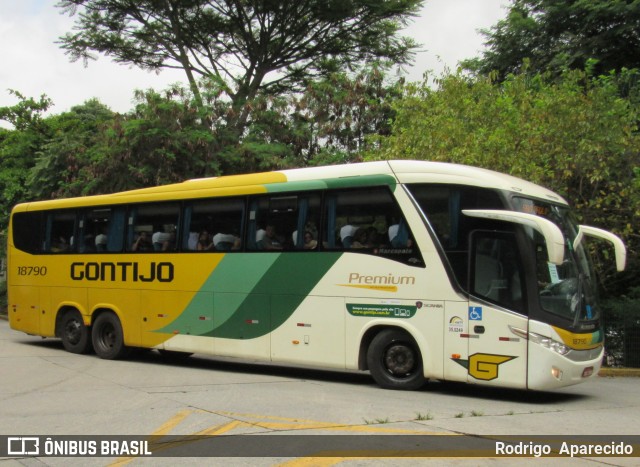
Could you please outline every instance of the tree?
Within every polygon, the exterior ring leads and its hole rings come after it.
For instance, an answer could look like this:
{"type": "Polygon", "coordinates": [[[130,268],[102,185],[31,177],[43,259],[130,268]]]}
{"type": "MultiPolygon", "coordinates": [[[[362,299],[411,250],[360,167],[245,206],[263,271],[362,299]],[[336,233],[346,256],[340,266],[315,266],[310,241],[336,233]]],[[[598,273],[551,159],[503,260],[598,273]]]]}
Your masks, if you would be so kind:
{"type": "Polygon", "coordinates": [[[585,69],[590,66],[596,74],[640,67],[640,3],[636,0],[514,0],[506,18],[488,30],[483,31],[488,48],[481,57],[463,62],[463,66],[485,75],[495,70],[502,80],[510,73],[519,73],[526,61],[531,72],[551,71],[557,76],[567,69],[585,69]]]}
{"type": "Polygon", "coordinates": [[[33,198],[27,187],[26,182],[28,175],[50,134],[50,129],[42,115],[52,106],[52,101],[47,97],[43,95],[38,99],[28,98],[16,91],[9,91],[20,100],[13,106],[0,107],[0,120],[4,120],[11,125],[13,129],[0,129],[0,228],[4,229],[7,224],[10,210],[16,204],[33,198]]]}
{"type": "MultiPolygon", "coordinates": [[[[637,124],[639,108],[620,96],[617,83],[621,80],[614,74],[591,80],[584,72],[572,71],[553,81],[542,75],[511,75],[503,83],[495,83],[488,77],[471,78],[460,75],[448,75],[439,80],[437,89],[432,89],[425,83],[408,87],[406,96],[397,102],[392,135],[382,141],[383,150],[377,154],[370,154],[368,158],[403,159],[421,159],[468,164],[512,174],[548,187],[566,197],[576,210],[581,222],[612,230],[624,238],[628,249],[628,272],[623,275],[614,274],[612,261],[602,261],[605,289],[610,293],[624,291],[635,279],[640,268],[637,253],[640,248],[640,230],[636,220],[640,214],[640,197],[634,167],[640,167],[640,137],[637,124]]],[[[610,254],[606,248],[598,254],[610,254]]]]}
{"type": "Polygon", "coordinates": [[[44,121],[48,128],[48,134],[39,151],[34,165],[30,168],[26,183],[30,196],[36,199],[46,199],[77,194],[81,194],[82,188],[87,182],[78,180],[78,173],[91,162],[95,152],[97,143],[103,130],[114,118],[114,113],[97,99],[91,99],[80,105],[72,107],[70,111],[48,117],[44,121]]]}
{"type": "Polygon", "coordinates": [[[246,104],[249,109],[247,126],[240,139],[225,124],[234,111],[219,82],[201,82],[201,105],[197,104],[190,90],[178,84],[163,91],[136,91],[136,108],[124,114],[116,114],[95,99],[74,107],[70,111],[44,118],[38,114],[40,107],[49,102],[23,98],[16,107],[0,108],[0,112],[22,129],[0,132],[0,156],[4,156],[0,181],[7,200],[19,201],[106,193],[176,182],[202,176],[263,171],[331,162],[356,160],[367,145],[367,137],[372,134],[387,134],[392,113],[391,102],[400,90],[399,83],[387,84],[383,69],[375,64],[354,74],[334,73],[325,79],[311,82],[303,93],[281,96],[258,96],[246,104]]]}
{"type": "Polygon", "coordinates": [[[353,74],[341,73],[334,73],[325,79],[310,83],[306,91],[296,103],[297,111],[306,118],[312,129],[312,138],[309,156],[306,160],[306,164],[344,163],[359,160],[363,152],[372,149],[372,135],[390,135],[393,113],[392,102],[401,95],[404,80],[400,79],[394,82],[388,82],[384,68],[375,64],[364,68],[353,74]]]}
{"type": "MultiPolygon", "coordinates": [[[[215,153],[216,143],[215,136],[203,122],[202,111],[196,106],[190,93],[179,86],[174,86],[161,93],[152,90],[136,92],[136,108],[123,115],[118,114],[100,128],[88,153],[87,163],[80,166],[72,183],[68,183],[64,196],[106,193],[179,182],[191,178],[199,177],[206,173],[219,175],[218,159],[215,153]]],[[[207,114],[214,115],[214,108],[206,101],[208,93],[204,93],[207,114]]]]}
{"type": "Polygon", "coordinates": [[[58,6],[78,18],[73,32],[61,38],[62,46],[72,59],[93,59],[95,51],[113,57],[117,62],[134,65],[146,69],[179,68],[185,71],[190,88],[198,104],[202,104],[198,76],[223,83],[232,103],[234,117],[229,126],[241,136],[249,111],[245,105],[262,93],[273,95],[300,89],[312,78],[374,59],[387,60],[400,64],[408,63],[416,45],[412,39],[398,36],[398,32],[419,9],[423,0],[384,0],[372,2],[367,0],[246,0],[142,0],[134,2],[127,0],[61,0],[58,6]]]}

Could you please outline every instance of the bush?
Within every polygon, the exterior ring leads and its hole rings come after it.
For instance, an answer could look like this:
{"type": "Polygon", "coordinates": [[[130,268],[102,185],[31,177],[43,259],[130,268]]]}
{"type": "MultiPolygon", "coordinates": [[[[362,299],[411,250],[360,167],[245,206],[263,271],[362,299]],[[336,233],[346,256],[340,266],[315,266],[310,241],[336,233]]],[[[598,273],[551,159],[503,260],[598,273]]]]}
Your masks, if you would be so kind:
{"type": "Polygon", "coordinates": [[[640,368],[640,287],[633,287],[628,295],[603,301],[606,357],[605,364],[609,366],[619,366],[640,368]]]}

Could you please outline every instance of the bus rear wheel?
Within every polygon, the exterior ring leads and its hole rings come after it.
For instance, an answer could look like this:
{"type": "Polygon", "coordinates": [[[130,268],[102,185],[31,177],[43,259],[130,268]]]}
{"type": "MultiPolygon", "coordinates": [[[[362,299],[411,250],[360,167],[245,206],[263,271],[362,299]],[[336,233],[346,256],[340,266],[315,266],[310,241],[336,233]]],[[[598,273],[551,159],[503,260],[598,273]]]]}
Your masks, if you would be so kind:
{"type": "Polygon", "coordinates": [[[79,354],[83,354],[89,352],[91,345],[90,329],[85,325],[81,315],[76,309],[65,313],[61,319],[60,324],[60,335],[64,348],[69,352],[79,354]]]}
{"type": "Polygon", "coordinates": [[[406,332],[395,329],[387,329],[376,335],[370,344],[367,354],[367,361],[370,372],[377,384],[386,389],[413,390],[421,388],[425,382],[422,360],[417,344],[406,332]]]}
{"type": "Polygon", "coordinates": [[[94,323],[92,329],[92,340],[95,352],[101,359],[115,360],[123,357],[128,353],[128,349],[124,344],[123,332],[121,323],[116,315],[110,312],[99,314],[94,323]]]}

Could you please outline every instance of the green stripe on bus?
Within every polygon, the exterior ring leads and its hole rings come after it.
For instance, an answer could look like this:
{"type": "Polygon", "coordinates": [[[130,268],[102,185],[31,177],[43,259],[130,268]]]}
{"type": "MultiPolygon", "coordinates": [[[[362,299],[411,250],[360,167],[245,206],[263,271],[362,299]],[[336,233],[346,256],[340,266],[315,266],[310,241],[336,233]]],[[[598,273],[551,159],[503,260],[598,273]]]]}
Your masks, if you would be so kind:
{"type": "Polygon", "coordinates": [[[198,336],[221,337],[236,339],[250,339],[267,334],[281,325],[295,310],[338,259],[342,253],[315,253],[294,252],[283,253],[227,254],[223,259],[185,309],[173,322],[155,331],[162,333],[178,333],[198,336]],[[211,310],[211,296],[213,305],[211,310]]]}
{"type": "MultiPolygon", "coordinates": [[[[245,298],[237,309],[224,323],[215,326],[214,330],[204,335],[235,339],[250,339],[265,335],[282,325],[286,321],[340,257],[342,253],[285,253],[276,255],[277,259],[258,283],[250,294],[245,298]]],[[[254,256],[268,256],[272,253],[251,255],[254,256]]],[[[214,310],[214,324],[218,322],[214,310]]]]}
{"type": "Polygon", "coordinates": [[[352,176],[337,178],[319,180],[299,181],[291,181],[283,183],[265,184],[267,191],[271,193],[290,192],[312,190],[347,188],[373,186],[390,186],[392,190],[395,190],[396,182],[395,177],[388,175],[365,175],[361,176],[352,176]]]}
{"type": "Polygon", "coordinates": [[[327,184],[328,188],[349,188],[388,185],[394,192],[396,185],[396,181],[394,177],[390,175],[364,175],[362,176],[352,176],[330,179],[325,180],[327,184]]]}

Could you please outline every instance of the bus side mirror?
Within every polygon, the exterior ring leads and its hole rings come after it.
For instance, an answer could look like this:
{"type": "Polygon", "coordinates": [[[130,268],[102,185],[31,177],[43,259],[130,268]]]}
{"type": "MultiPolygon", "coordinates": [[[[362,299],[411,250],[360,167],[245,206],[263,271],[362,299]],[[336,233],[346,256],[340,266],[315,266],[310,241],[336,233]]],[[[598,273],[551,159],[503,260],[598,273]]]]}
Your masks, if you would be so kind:
{"type": "Polygon", "coordinates": [[[616,264],[617,271],[623,271],[626,266],[626,248],[622,240],[617,236],[610,232],[590,226],[580,225],[578,233],[573,243],[574,251],[582,240],[585,235],[602,239],[608,241],[613,244],[615,250],[616,264]]]}
{"type": "Polygon", "coordinates": [[[564,260],[565,242],[563,234],[556,224],[539,216],[520,212],[501,210],[462,210],[462,213],[470,217],[474,217],[501,221],[524,225],[533,228],[542,234],[545,240],[549,258],[549,262],[560,266],[564,260]]]}

